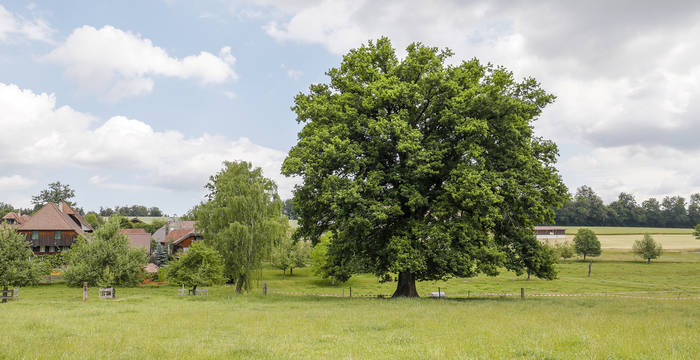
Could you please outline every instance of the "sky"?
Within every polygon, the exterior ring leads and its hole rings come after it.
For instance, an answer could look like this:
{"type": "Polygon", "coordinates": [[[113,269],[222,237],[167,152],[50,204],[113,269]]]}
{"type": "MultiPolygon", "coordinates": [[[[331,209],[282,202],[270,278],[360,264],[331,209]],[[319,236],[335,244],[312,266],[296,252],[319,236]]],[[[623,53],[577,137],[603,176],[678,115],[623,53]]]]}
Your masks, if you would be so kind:
{"type": "Polygon", "coordinates": [[[0,201],[28,208],[32,197],[54,180],[69,184],[76,192],[76,203],[87,210],[136,204],[159,207],[170,215],[182,214],[203,199],[205,183],[228,160],[248,160],[278,183],[281,198],[289,198],[298,179],[281,176],[280,166],[301,128],[290,109],[295,94],[306,91],[311,84],[327,81],[325,71],[340,64],[343,54],[369,40],[387,35],[400,55],[413,41],[453,50],[452,64],[473,58],[507,67],[518,78],[533,77],[558,98],[535,123],[535,134],[556,141],[561,152],[557,168],[572,193],[581,185],[589,185],[608,203],[622,191],[632,193],[639,202],[647,198],[700,193],[700,101],[700,67],[700,3],[689,1],[471,1],[267,0],[155,1],[130,2],[54,1],[50,2],[0,1],[0,201]]]}

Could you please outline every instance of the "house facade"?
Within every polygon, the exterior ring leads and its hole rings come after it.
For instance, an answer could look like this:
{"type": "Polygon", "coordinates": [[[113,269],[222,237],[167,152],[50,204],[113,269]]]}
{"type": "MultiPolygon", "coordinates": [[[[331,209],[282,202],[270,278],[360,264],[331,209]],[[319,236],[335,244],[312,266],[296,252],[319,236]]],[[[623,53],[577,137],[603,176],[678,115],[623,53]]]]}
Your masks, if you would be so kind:
{"type": "Polygon", "coordinates": [[[55,254],[61,251],[68,250],[73,243],[77,240],[78,236],[94,232],[93,229],[80,214],[65,203],[62,202],[58,204],[52,203],[46,204],[25,222],[17,228],[17,232],[23,234],[31,244],[33,252],[37,255],[55,254]]]}
{"type": "Polygon", "coordinates": [[[171,219],[162,227],[157,230],[153,235],[154,240],[168,250],[169,254],[180,252],[185,252],[191,246],[194,241],[202,240],[202,235],[195,230],[196,221],[186,221],[171,219]]]}

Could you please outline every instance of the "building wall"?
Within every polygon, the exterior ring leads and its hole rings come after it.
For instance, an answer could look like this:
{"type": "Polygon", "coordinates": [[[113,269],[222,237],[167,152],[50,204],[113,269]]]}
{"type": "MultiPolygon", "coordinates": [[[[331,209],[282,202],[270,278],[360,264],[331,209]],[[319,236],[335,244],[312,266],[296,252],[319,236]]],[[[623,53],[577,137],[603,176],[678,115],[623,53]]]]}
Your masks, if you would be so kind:
{"type": "Polygon", "coordinates": [[[61,231],[61,237],[58,239],[55,238],[55,231],[38,231],[38,239],[32,239],[33,231],[18,231],[26,236],[27,241],[31,243],[32,248],[35,254],[51,254],[59,251],[68,249],[75,241],[78,234],[73,231],[61,231]]]}

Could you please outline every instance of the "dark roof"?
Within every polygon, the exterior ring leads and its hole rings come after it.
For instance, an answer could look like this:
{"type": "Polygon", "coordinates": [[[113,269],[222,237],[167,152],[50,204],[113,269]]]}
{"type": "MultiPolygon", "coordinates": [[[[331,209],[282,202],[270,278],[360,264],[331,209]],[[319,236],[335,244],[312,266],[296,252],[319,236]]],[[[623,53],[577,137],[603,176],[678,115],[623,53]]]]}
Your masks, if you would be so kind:
{"type": "Polygon", "coordinates": [[[19,228],[20,231],[36,231],[40,230],[51,231],[74,231],[79,234],[88,231],[93,231],[93,229],[84,219],[80,214],[64,203],[59,204],[47,203],[23,224],[19,228]]]}
{"type": "Polygon", "coordinates": [[[15,224],[11,225],[14,227],[17,227],[23,224],[27,221],[28,221],[30,217],[26,215],[20,215],[14,212],[9,212],[4,217],[3,215],[2,220],[13,220],[15,224]]]}
{"type": "Polygon", "coordinates": [[[564,230],[566,229],[562,227],[552,226],[536,226],[535,225],[534,230],[564,230]]]}

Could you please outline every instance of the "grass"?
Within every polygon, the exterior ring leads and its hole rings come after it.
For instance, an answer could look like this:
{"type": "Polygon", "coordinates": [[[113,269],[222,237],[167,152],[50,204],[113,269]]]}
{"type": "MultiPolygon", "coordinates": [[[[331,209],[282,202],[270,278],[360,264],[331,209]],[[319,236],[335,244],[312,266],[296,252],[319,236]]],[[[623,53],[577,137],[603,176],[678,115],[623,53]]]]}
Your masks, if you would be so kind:
{"type": "Polygon", "coordinates": [[[657,234],[665,234],[669,235],[674,234],[693,234],[693,229],[689,228],[662,228],[640,227],[613,227],[591,226],[563,226],[566,230],[566,235],[575,235],[579,228],[587,228],[592,230],[598,235],[643,235],[644,233],[657,234]]]}
{"type": "Polygon", "coordinates": [[[88,301],[81,302],[81,290],[56,284],[22,289],[19,300],[0,305],[0,322],[5,330],[0,332],[0,359],[28,358],[49,359],[86,358],[128,359],[190,358],[203,359],[405,358],[524,359],[635,359],[694,358],[700,351],[700,301],[688,296],[700,296],[700,252],[666,252],[659,261],[646,264],[625,251],[604,251],[603,256],[594,260],[591,278],[586,277],[588,263],[572,260],[559,265],[559,279],[551,281],[531,279],[505,272],[501,276],[418,283],[419,292],[424,295],[440,286],[450,296],[470,292],[517,292],[523,286],[530,295],[538,292],[585,293],[599,292],[649,296],[653,299],[606,297],[558,298],[473,296],[469,298],[440,300],[427,298],[403,300],[356,297],[319,297],[310,294],[347,294],[352,285],[353,295],[391,293],[396,283],[380,283],[371,275],[354,276],[347,284],[334,286],[313,276],[308,268],[295,270],[294,276],[283,281],[281,271],[266,266],[259,275],[272,293],[264,298],[260,293],[261,281],[248,295],[235,295],[231,286],[211,287],[208,298],[179,297],[175,287],[147,288],[117,288],[117,300],[97,300],[97,289],[91,288],[88,301]],[[661,300],[670,294],[681,300],[661,300]],[[280,294],[292,292],[309,294],[295,296],[280,294]]]}

